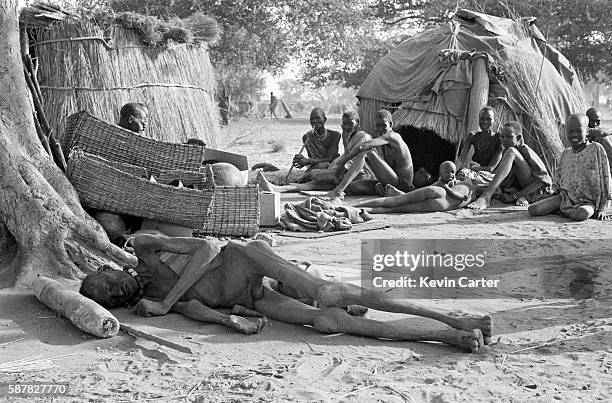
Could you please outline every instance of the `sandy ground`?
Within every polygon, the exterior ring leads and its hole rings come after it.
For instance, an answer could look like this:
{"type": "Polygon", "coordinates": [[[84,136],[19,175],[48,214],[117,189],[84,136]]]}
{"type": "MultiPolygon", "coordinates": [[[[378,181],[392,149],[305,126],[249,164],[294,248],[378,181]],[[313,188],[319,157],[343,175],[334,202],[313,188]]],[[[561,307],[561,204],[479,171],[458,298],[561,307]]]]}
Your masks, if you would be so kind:
{"type": "MultiPolygon", "coordinates": [[[[609,401],[612,394],[612,320],[610,316],[612,223],[598,222],[574,223],[554,215],[533,220],[522,208],[497,206],[485,212],[460,211],[412,215],[382,215],[375,218],[391,228],[316,239],[302,239],[278,236],[275,250],[282,256],[310,262],[322,270],[354,283],[359,277],[361,239],[439,239],[443,238],[513,240],[496,244],[496,256],[506,262],[516,258],[522,268],[507,274],[508,297],[497,299],[443,300],[420,301],[434,306],[455,309],[459,308],[492,313],[496,326],[492,345],[480,354],[471,354],[443,344],[388,341],[345,335],[328,335],[303,327],[273,321],[257,335],[243,336],[218,325],[197,323],[174,314],[159,318],[140,318],[123,308],[112,311],[119,320],[191,348],[195,354],[186,354],[121,332],[111,339],[99,340],[78,330],[36,300],[28,291],[9,287],[0,291],[0,364],[29,357],[54,358],[53,366],[20,373],[0,373],[0,383],[68,383],[68,393],[56,401],[417,401],[440,402],[463,401],[609,401]],[[595,281],[591,299],[564,297],[563,279],[571,278],[571,270],[556,263],[559,256],[571,257],[603,272],[595,281]],[[542,291],[547,283],[553,288],[542,291]]],[[[247,121],[234,124],[227,136],[246,135],[229,149],[249,156],[249,161],[287,165],[288,158],[299,149],[299,134],[308,129],[305,120],[297,121],[247,121]],[[286,143],[284,152],[271,153],[271,141],[286,143]]],[[[425,329],[441,329],[445,326],[427,319],[370,311],[367,317],[425,329]]],[[[11,251],[5,249],[0,256],[0,268],[10,263],[11,251]]],[[[284,201],[301,200],[302,195],[284,195],[284,201]]],[[[0,399],[16,400],[4,390],[0,389],[0,399]]],[[[338,118],[330,119],[330,127],[338,126],[338,118]]],[[[50,396],[37,399],[50,402],[50,396]]],[[[348,205],[360,199],[350,198],[348,205]]]]}

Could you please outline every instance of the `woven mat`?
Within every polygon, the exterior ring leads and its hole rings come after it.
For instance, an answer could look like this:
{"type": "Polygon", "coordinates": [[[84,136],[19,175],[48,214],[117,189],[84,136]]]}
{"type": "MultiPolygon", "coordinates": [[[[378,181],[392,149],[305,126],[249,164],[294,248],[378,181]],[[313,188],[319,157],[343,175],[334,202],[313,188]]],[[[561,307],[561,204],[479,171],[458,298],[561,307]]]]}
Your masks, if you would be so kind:
{"type": "Polygon", "coordinates": [[[353,225],[352,229],[344,231],[322,232],[305,232],[283,231],[277,235],[288,237],[300,238],[305,239],[311,239],[327,237],[346,234],[349,233],[356,233],[387,228],[391,227],[389,225],[383,222],[379,221],[371,221],[366,223],[356,224],[353,225]]]}

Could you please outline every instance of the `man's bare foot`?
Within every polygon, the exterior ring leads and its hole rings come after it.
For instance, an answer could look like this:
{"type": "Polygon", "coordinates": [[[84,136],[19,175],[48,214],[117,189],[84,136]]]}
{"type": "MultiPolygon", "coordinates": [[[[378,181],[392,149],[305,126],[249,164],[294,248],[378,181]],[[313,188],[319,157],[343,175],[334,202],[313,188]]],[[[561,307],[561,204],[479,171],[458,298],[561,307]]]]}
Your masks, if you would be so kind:
{"type": "Polygon", "coordinates": [[[378,182],[375,185],[375,194],[379,196],[386,197],[387,195],[385,190],[385,186],[382,183],[378,182]]]}
{"type": "Polygon", "coordinates": [[[490,207],[490,201],[483,198],[484,197],[480,197],[466,207],[466,208],[477,210],[481,210],[486,209],[490,207]]]}
{"type": "Polygon", "coordinates": [[[470,331],[466,331],[454,329],[449,330],[448,334],[444,341],[449,344],[463,348],[468,349],[473,353],[479,352],[485,345],[483,336],[482,332],[478,329],[473,329],[470,331]]]}
{"type": "Polygon", "coordinates": [[[389,184],[388,183],[385,187],[385,191],[388,197],[389,196],[396,196],[405,194],[405,193],[401,191],[394,186],[389,184]]]}
{"type": "Polygon", "coordinates": [[[452,317],[452,320],[446,323],[457,329],[468,331],[475,329],[479,329],[482,333],[485,345],[490,343],[491,337],[493,330],[493,320],[491,316],[486,314],[481,314],[471,313],[464,311],[455,311],[448,314],[452,317]]]}
{"type": "Polygon", "coordinates": [[[265,178],[264,173],[260,171],[257,175],[257,181],[259,185],[261,191],[274,191],[274,185],[273,185],[265,178]]]}
{"type": "Polygon", "coordinates": [[[525,207],[529,206],[529,203],[527,199],[523,196],[517,199],[514,204],[517,206],[521,206],[525,207]]]}
{"type": "Polygon", "coordinates": [[[257,318],[257,320],[252,322],[247,319],[240,316],[230,315],[229,320],[228,326],[236,330],[241,333],[249,335],[250,334],[254,334],[259,332],[263,326],[265,322],[263,318],[257,318]]]}

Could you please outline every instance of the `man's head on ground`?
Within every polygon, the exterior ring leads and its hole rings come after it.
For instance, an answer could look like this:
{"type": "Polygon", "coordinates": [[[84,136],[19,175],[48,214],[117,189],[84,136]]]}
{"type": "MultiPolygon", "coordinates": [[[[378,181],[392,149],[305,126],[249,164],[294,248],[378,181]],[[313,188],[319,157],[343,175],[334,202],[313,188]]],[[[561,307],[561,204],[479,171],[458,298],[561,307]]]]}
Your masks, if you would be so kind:
{"type": "Polygon", "coordinates": [[[392,130],[393,124],[392,115],[390,111],[384,109],[380,109],[382,110],[377,111],[375,117],[375,134],[378,136],[382,135],[392,130]]]}
{"type": "Polygon", "coordinates": [[[589,123],[589,119],[585,116],[580,114],[572,114],[568,116],[566,123],[566,137],[568,141],[569,141],[573,148],[580,147],[585,144],[588,130],[589,123]]]}
{"type": "Polygon", "coordinates": [[[456,165],[451,161],[445,161],[440,165],[439,169],[439,173],[440,181],[445,182],[443,183],[448,183],[455,179],[456,167],[456,165]]]}
{"type": "Polygon", "coordinates": [[[600,126],[601,124],[602,117],[602,113],[594,107],[590,108],[586,111],[586,115],[588,119],[588,128],[596,128],[600,126]]]}
{"type": "Polygon", "coordinates": [[[479,114],[479,125],[480,129],[484,132],[491,131],[493,126],[495,122],[495,109],[489,106],[484,106],[481,110],[479,114]]]}
{"type": "Polygon", "coordinates": [[[79,292],[84,296],[93,300],[104,307],[111,308],[122,306],[128,303],[138,292],[138,283],[134,277],[124,271],[116,270],[109,266],[105,265],[99,268],[97,272],[90,274],[83,280],[79,292]]]}
{"type": "Polygon", "coordinates": [[[123,105],[120,111],[120,117],[118,125],[128,130],[138,133],[144,132],[148,123],[148,109],[144,104],[138,103],[128,103],[123,105]]]}
{"type": "Polygon", "coordinates": [[[508,148],[513,147],[517,145],[523,144],[522,125],[517,121],[510,121],[505,123],[502,129],[501,134],[501,140],[503,148],[508,148]]]}
{"type": "Polygon", "coordinates": [[[360,121],[359,116],[357,112],[353,110],[346,110],[342,115],[342,120],[341,125],[343,132],[348,133],[352,133],[359,125],[360,121]]]}
{"type": "Polygon", "coordinates": [[[327,119],[324,111],[323,108],[319,107],[314,107],[316,108],[313,108],[310,114],[310,123],[312,128],[316,130],[318,129],[322,129],[324,126],[327,119]]]}

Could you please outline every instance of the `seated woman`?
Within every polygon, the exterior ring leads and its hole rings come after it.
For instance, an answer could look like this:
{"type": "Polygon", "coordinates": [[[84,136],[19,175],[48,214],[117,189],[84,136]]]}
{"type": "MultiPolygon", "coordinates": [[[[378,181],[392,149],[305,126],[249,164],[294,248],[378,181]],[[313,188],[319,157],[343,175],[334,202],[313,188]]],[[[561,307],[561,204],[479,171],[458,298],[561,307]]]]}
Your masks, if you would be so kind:
{"type": "Polygon", "coordinates": [[[328,168],[332,161],[339,156],[338,150],[341,137],[340,132],[325,129],[326,117],[324,110],[319,107],[315,107],[310,114],[310,123],[313,129],[302,136],[302,140],[307,152],[308,157],[298,154],[294,156],[293,162],[293,166],[300,168],[307,167],[306,173],[298,180],[302,183],[311,181],[311,172],[315,169],[324,169],[328,168]]]}
{"type": "Polygon", "coordinates": [[[385,186],[388,196],[367,201],[355,206],[364,208],[366,212],[375,214],[396,213],[431,212],[448,211],[465,207],[475,196],[475,188],[470,178],[461,178],[460,182],[455,181],[455,164],[447,160],[440,165],[440,178],[434,184],[405,193],[390,185],[385,186]]]}
{"type": "Polygon", "coordinates": [[[363,143],[372,139],[370,135],[360,129],[359,124],[359,115],[354,111],[350,110],[344,112],[342,116],[342,138],[344,146],[344,154],[334,160],[328,169],[314,169],[311,173],[311,180],[304,183],[292,183],[287,185],[279,186],[270,184],[261,171],[257,179],[261,190],[273,191],[281,193],[288,192],[295,192],[311,190],[331,190],[330,197],[334,198],[342,195],[345,190],[349,194],[363,194],[363,190],[352,181],[348,182],[348,176],[345,180],[345,174],[350,167],[354,165],[359,168],[359,174],[353,179],[358,180],[369,177],[368,169],[364,158],[355,158],[351,160],[346,160],[346,156],[353,149],[363,143]]]}
{"type": "Polygon", "coordinates": [[[459,169],[464,168],[469,168],[475,171],[485,171],[492,172],[500,162],[502,155],[502,146],[499,132],[493,132],[492,128],[495,123],[495,111],[492,107],[486,106],[480,111],[479,118],[479,125],[481,130],[475,133],[473,132],[468,133],[463,143],[462,150],[457,161],[459,169]],[[472,147],[474,151],[472,158],[473,162],[468,165],[468,153],[472,147]]]}
{"type": "Polygon", "coordinates": [[[526,206],[550,194],[550,188],[552,181],[543,162],[533,150],[523,142],[522,129],[521,124],[516,121],[510,121],[504,125],[501,134],[502,145],[504,149],[501,161],[493,172],[495,176],[482,195],[467,207],[473,209],[485,209],[489,207],[491,198],[498,188],[501,193],[500,199],[507,204],[513,202],[519,206],[526,206]]]}
{"type": "Polygon", "coordinates": [[[583,221],[593,216],[599,220],[605,220],[610,219],[604,210],[608,202],[612,198],[610,181],[611,177],[607,157],[604,149],[599,143],[586,143],[588,119],[584,116],[573,114],[568,117],[567,124],[567,137],[572,146],[563,151],[556,174],[556,186],[558,190],[555,195],[533,204],[527,209],[532,216],[539,216],[548,214],[558,211],[563,215],[577,221],[583,221]]]}

